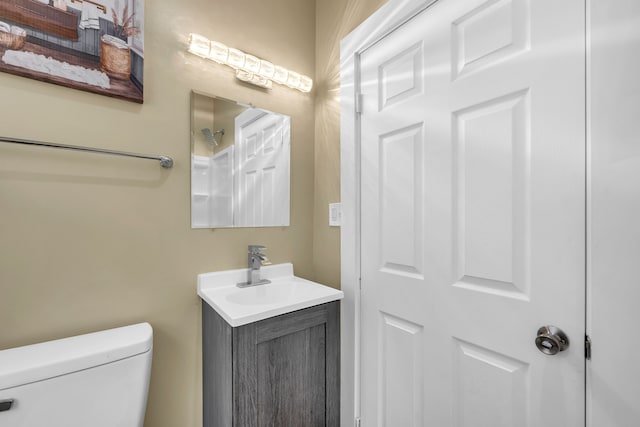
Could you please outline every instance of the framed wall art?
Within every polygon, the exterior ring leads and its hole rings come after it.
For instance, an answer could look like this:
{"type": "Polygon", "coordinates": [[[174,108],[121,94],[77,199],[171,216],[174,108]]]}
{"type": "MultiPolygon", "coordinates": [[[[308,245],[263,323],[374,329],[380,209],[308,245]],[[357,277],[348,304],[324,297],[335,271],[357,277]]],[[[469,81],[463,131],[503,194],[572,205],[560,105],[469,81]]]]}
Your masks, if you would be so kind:
{"type": "Polygon", "coordinates": [[[123,99],[139,103],[143,102],[144,30],[144,0],[0,0],[0,71],[90,92],[123,99]]]}

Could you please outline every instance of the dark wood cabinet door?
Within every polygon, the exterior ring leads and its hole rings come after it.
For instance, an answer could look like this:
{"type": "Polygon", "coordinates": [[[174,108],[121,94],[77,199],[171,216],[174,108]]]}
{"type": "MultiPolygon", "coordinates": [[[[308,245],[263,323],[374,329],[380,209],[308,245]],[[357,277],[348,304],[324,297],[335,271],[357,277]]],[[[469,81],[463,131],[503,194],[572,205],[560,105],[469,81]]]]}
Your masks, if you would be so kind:
{"type": "Polygon", "coordinates": [[[259,343],[257,347],[257,416],[261,426],[294,426],[324,427],[326,402],[325,385],[325,325],[320,325],[259,343]]]}
{"type": "MultiPolygon", "coordinates": [[[[224,391],[213,391],[217,386],[211,386],[211,381],[226,379],[225,375],[210,375],[216,366],[204,370],[205,410],[205,427],[230,424],[217,424],[219,420],[232,418],[235,427],[339,427],[339,302],[331,302],[235,328],[228,327],[230,334],[222,327],[210,324],[209,329],[216,332],[217,337],[227,341],[216,344],[213,340],[203,339],[213,348],[205,349],[203,364],[214,363],[206,354],[221,358],[219,367],[229,366],[229,360],[221,356],[231,349],[232,383],[229,393],[232,397],[232,403],[223,398],[217,402],[207,402],[208,397],[220,399],[224,391]],[[232,411],[232,417],[220,415],[232,411]],[[209,403],[216,410],[206,410],[209,403]],[[206,380],[207,371],[212,379],[206,380]],[[207,412],[212,423],[207,422],[207,412]]],[[[211,308],[203,306],[203,321],[211,323],[212,318],[227,325],[211,308]]]]}

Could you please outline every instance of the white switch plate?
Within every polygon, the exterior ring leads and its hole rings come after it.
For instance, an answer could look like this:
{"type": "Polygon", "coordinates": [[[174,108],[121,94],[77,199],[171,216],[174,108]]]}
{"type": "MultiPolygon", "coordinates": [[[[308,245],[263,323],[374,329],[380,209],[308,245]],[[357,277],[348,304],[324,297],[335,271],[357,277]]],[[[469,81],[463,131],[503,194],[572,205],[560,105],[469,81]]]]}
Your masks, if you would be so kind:
{"type": "Polygon", "coordinates": [[[333,204],[329,204],[329,225],[332,226],[341,226],[341,219],[342,215],[341,208],[341,203],[331,203],[333,204]]]}

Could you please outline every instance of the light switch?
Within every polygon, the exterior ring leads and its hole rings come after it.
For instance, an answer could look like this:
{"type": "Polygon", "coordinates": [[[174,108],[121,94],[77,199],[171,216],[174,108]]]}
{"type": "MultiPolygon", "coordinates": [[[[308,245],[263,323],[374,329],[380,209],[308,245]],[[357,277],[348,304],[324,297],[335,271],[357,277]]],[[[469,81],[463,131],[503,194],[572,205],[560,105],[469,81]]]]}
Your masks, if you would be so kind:
{"type": "Polygon", "coordinates": [[[341,203],[331,203],[333,204],[329,204],[329,225],[332,226],[341,226],[341,219],[342,215],[341,210],[341,203]]]}

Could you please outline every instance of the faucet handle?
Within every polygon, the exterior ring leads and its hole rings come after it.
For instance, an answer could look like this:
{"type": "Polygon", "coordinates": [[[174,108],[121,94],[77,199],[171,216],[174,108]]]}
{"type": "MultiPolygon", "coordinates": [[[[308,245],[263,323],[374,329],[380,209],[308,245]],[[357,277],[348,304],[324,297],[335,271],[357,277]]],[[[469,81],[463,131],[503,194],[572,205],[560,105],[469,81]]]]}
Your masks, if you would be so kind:
{"type": "Polygon", "coordinates": [[[262,255],[259,258],[262,266],[267,266],[272,264],[268,258],[266,256],[262,255]]]}
{"type": "Polygon", "coordinates": [[[249,245],[248,248],[249,253],[256,254],[261,252],[263,250],[268,248],[266,246],[258,245],[249,245]]]}

